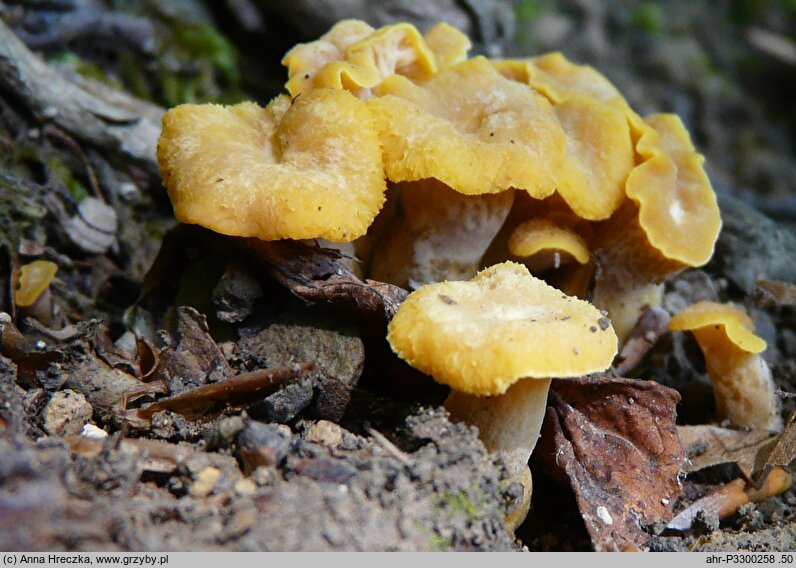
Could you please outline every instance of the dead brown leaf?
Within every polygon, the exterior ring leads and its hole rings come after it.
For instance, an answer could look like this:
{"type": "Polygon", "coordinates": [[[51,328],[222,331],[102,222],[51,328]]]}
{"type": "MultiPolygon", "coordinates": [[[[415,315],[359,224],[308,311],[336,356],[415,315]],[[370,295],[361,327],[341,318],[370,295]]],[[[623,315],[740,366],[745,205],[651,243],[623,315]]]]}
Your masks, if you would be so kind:
{"type": "Polygon", "coordinates": [[[408,294],[406,290],[390,284],[369,280],[362,281],[347,269],[339,260],[339,253],[316,246],[312,246],[299,242],[286,240],[269,242],[250,239],[245,242],[249,252],[265,264],[272,276],[295,295],[307,301],[331,303],[351,307],[364,314],[373,315],[383,314],[389,321],[408,294]]]}
{"type": "Polygon", "coordinates": [[[151,371],[148,380],[153,381],[164,380],[169,386],[172,393],[179,393],[189,388],[224,379],[230,376],[233,372],[217,344],[210,334],[206,318],[194,308],[186,306],[177,308],[177,321],[170,346],[161,351],[157,367],[151,371]]]}
{"type": "Polygon", "coordinates": [[[796,305],[796,284],[782,281],[766,280],[756,280],[755,299],[758,305],[766,307],[792,305],[796,305]]]}
{"type": "Polygon", "coordinates": [[[759,469],[759,476],[756,480],[756,484],[759,488],[765,482],[766,478],[773,469],[778,466],[787,467],[796,459],[796,411],[793,411],[788,417],[783,432],[779,435],[764,462],[756,471],[759,469]]]}
{"type": "Polygon", "coordinates": [[[647,536],[641,527],[672,518],[672,502],[682,492],[678,477],[685,458],[675,427],[676,405],[680,398],[677,392],[652,381],[646,381],[599,376],[553,381],[546,419],[536,455],[556,477],[566,479],[574,494],[594,549],[598,551],[615,551],[646,544],[647,536]]]}
{"type": "Polygon", "coordinates": [[[748,480],[752,479],[753,472],[758,469],[760,461],[776,438],[776,434],[770,431],[757,429],[747,430],[734,430],[711,425],[690,425],[688,426],[678,426],[678,435],[688,458],[683,470],[688,473],[723,464],[736,463],[743,474],[748,480]]]}

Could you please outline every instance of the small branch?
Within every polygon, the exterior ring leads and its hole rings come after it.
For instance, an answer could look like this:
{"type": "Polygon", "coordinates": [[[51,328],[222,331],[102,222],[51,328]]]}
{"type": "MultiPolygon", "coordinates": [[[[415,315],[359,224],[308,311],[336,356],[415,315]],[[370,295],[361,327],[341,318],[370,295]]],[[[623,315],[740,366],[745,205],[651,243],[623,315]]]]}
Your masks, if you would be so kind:
{"type": "Polygon", "coordinates": [[[275,391],[287,381],[298,377],[313,369],[314,365],[310,363],[302,363],[289,366],[265,369],[242,374],[214,383],[202,386],[169,398],[158,401],[138,411],[138,417],[149,420],[157,412],[168,410],[185,415],[192,415],[199,411],[236,398],[267,395],[275,391]]]}
{"type": "Polygon", "coordinates": [[[52,122],[79,140],[114,154],[123,160],[129,160],[155,177],[159,175],[155,153],[163,110],[118,91],[82,80],[69,80],[49,67],[37,56],[28,49],[4,23],[0,22],[0,90],[7,91],[43,122],[52,122]]]}

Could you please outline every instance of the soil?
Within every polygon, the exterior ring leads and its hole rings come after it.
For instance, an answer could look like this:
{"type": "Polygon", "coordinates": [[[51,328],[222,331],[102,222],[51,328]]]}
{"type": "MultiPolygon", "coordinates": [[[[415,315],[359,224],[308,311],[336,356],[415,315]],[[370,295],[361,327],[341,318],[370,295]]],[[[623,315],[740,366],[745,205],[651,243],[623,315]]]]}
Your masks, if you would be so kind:
{"type": "MultiPolygon", "coordinates": [[[[527,520],[511,534],[504,520],[520,506],[522,487],[509,480],[502,461],[485,450],[475,429],[451,420],[441,404],[447,391],[392,357],[383,334],[392,304],[369,306],[361,299],[329,306],[288,291],[287,277],[212,236],[177,229],[158,173],[123,142],[125,119],[111,121],[116,137],[91,141],[81,137],[20,94],[28,83],[0,80],[0,397],[0,550],[556,551],[594,548],[571,487],[535,463],[533,504],[527,520]],[[260,381],[220,400],[189,403],[194,414],[164,407],[144,421],[136,411],[164,398],[218,385],[233,376],[260,381]],[[57,263],[58,273],[40,303],[18,308],[11,300],[20,267],[36,258],[57,263]],[[264,369],[279,369],[275,375],[255,375],[264,369]]],[[[700,299],[738,303],[748,310],[768,347],[764,354],[777,386],[784,420],[796,407],[796,307],[762,302],[757,280],[796,283],[796,92],[796,10],[791,2],[695,2],[499,0],[445,3],[416,15],[420,24],[445,16],[475,37],[475,50],[492,55],[527,55],[556,49],[605,73],[639,112],[677,112],[690,130],[717,191],[724,226],[711,263],[668,280],[663,306],[671,314],[700,299]]],[[[302,28],[304,2],[207,2],[192,0],[170,2],[77,1],[0,3],[0,21],[75,85],[90,81],[92,94],[113,85],[146,102],[142,114],[158,120],[163,108],[186,102],[266,101],[280,90],[284,74],[276,63],[287,48],[331,24],[318,14],[302,28]]],[[[723,518],[702,513],[687,532],[666,531],[665,522],[644,527],[645,551],[796,550],[796,491],[792,489],[723,518]]],[[[657,381],[678,391],[677,425],[715,423],[711,386],[699,347],[687,335],[665,333],[632,375],[657,381]]],[[[675,512],[741,474],[732,462],[682,476],[683,494],[672,507],[675,512]]],[[[374,23],[402,11],[394,11],[369,8],[374,23]]],[[[325,17],[349,17],[342,2],[325,17]]],[[[0,78],[13,66],[0,56],[0,78]]]]}

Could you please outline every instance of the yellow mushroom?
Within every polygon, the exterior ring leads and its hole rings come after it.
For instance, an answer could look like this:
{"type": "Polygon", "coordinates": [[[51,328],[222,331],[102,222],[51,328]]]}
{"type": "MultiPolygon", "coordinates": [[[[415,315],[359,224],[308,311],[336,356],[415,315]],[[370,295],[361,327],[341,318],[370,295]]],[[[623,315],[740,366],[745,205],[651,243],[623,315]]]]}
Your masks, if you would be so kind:
{"type": "Polygon", "coordinates": [[[476,57],[441,71],[420,87],[399,74],[388,77],[374,91],[375,97],[367,102],[375,117],[383,147],[385,169],[389,180],[396,182],[433,178],[466,195],[497,193],[510,188],[524,189],[537,198],[547,197],[555,190],[556,174],[565,154],[566,136],[550,104],[528,87],[502,77],[483,57],[476,57]]]}
{"type": "Polygon", "coordinates": [[[671,318],[668,328],[673,331],[691,331],[704,354],[706,366],[713,385],[718,417],[729,420],[736,424],[772,430],[781,430],[782,424],[779,409],[779,402],[769,368],[760,354],[766,347],[766,342],[754,333],[754,324],[743,309],[730,305],[711,302],[693,304],[671,318]]]}
{"type": "Polygon", "coordinates": [[[620,339],[624,339],[633,327],[645,304],[660,305],[663,281],[670,275],[688,266],[701,266],[711,258],[721,225],[720,215],[715,194],[703,168],[704,157],[697,153],[684,126],[676,115],[655,115],[642,119],[628,110],[631,127],[637,140],[636,149],[640,162],[629,174],[626,184],[626,192],[629,199],[611,219],[602,225],[597,234],[595,246],[600,262],[593,302],[610,313],[620,339]]]}
{"type": "Polygon", "coordinates": [[[58,269],[57,265],[51,261],[43,260],[36,260],[24,265],[20,268],[19,283],[18,287],[14,293],[14,301],[16,306],[21,307],[28,307],[33,306],[36,302],[48,289],[58,269]]]}
{"type": "Polygon", "coordinates": [[[505,262],[483,270],[468,282],[443,282],[422,287],[411,294],[399,308],[388,329],[388,340],[395,353],[411,365],[453,389],[445,404],[454,417],[476,426],[486,447],[502,456],[513,479],[524,480],[528,460],[539,436],[551,377],[578,376],[607,369],[617,352],[617,339],[610,325],[598,310],[586,302],[566,295],[531,275],[523,265],[505,262]]]}
{"type": "Polygon", "coordinates": [[[268,240],[322,238],[335,242],[348,242],[364,234],[383,204],[385,188],[379,143],[370,112],[362,101],[345,91],[318,88],[293,101],[284,96],[278,97],[264,109],[253,103],[224,107],[217,105],[182,105],[170,110],[164,117],[163,130],[158,143],[158,158],[163,176],[177,219],[182,222],[198,224],[223,234],[268,240]]]}
{"type": "Polygon", "coordinates": [[[325,34],[315,41],[296,45],[283,57],[282,64],[288,68],[289,79],[285,86],[292,97],[313,89],[316,73],[327,65],[343,60],[348,47],[371,35],[375,30],[371,25],[359,20],[348,19],[338,22],[325,34]]]}
{"type": "MultiPolygon", "coordinates": [[[[375,30],[366,24],[355,20],[348,20],[338,24],[319,40],[294,47],[283,59],[283,64],[288,67],[289,79],[286,87],[293,97],[317,88],[345,89],[362,98],[369,98],[372,89],[381,83],[384,78],[398,73],[414,81],[425,81],[437,72],[436,58],[420,33],[412,24],[398,23],[375,30]]],[[[464,46],[455,46],[456,41],[446,30],[438,30],[434,36],[441,50],[449,49],[448,57],[457,57],[456,50],[464,46]],[[448,41],[455,45],[445,45],[447,35],[448,41]]]]}
{"type": "Polygon", "coordinates": [[[442,22],[429,29],[423,36],[425,42],[428,47],[435,55],[438,69],[446,69],[458,63],[467,59],[467,54],[472,46],[470,39],[457,29],[446,23],[442,22]]]}
{"type": "Polygon", "coordinates": [[[558,269],[563,264],[574,262],[585,265],[590,259],[590,252],[585,239],[575,232],[560,226],[546,218],[535,218],[520,225],[515,229],[508,241],[508,247],[512,255],[523,258],[526,265],[532,273],[536,274],[550,268],[558,269]]]}

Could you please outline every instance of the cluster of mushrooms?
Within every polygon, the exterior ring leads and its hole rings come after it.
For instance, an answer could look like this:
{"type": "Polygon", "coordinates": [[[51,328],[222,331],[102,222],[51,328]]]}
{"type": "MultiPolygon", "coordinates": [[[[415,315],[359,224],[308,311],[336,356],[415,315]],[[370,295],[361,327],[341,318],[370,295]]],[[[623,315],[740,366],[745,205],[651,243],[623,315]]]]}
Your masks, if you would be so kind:
{"type": "MultiPolygon", "coordinates": [[[[512,477],[531,490],[528,460],[539,435],[551,378],[578,376],[607,369],[644,308],[661,304],[664,279],[685,268],[703,265],[711,258],[721,224],[716,198],[686,129],[675,114],[637,115],[610,81],[590,67],[572,63],[558,52],[517,61],[466,57],[471,41],[455,28],[441,23],[424,34],[405,22],[376,29],[361,21],[347,19],[314,42],[297,45],[283,59],[289,75],[286,90],[264,109],[255,104],[179,106],[166,113],[157,155],[177,220],[197,224],[222,234],[266,240],[311,239],[346,252],[357,275],[414,290],[389,324],[388,341],[399,358],[452,388],[446,406],[453,416],[477,426],[486,447],[502,456],[512,477]]],[[[722,416],[739,423],[774,429],[779,426],[776,399],[760,352],[765,346],[742,309],[705,302],[674,317],[671,330],[692,330],[704,351],[722,416]]],[[[526,512],[521,510],[509,524],[518,523],[526,512]]]]}

